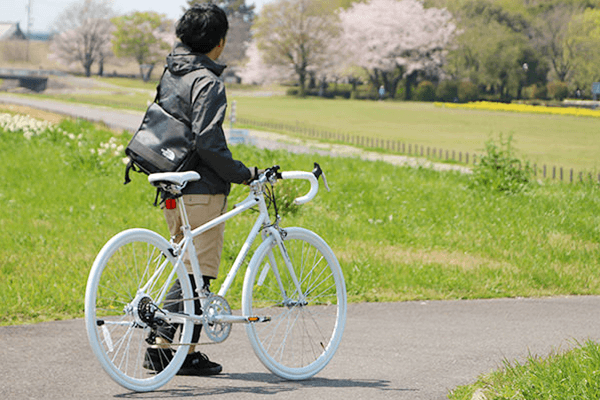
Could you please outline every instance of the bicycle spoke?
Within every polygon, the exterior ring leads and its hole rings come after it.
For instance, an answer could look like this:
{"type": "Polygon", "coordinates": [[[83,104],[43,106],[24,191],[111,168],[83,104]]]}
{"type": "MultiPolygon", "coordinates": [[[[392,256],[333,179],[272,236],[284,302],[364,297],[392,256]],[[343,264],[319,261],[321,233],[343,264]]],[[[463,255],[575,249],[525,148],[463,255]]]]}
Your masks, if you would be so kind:
{"type": "Polygon", "coordinates": [[[145,230],[130,230],[119,234],[105,246],[97,258],[90,276],[93,284],[93,295],[86,297],[86,323],[92,348],[107,373],[116,381],[126,387],[142,391],[162,385],[176,373],[178,368],[166,368],[174,361],[182,363],[188,350],[185,346],[176,346],[155,352],[157,338],[162,343],[190,343],[192,334],[193,320],[177,316],[193,315],[193,295],[190,288],[187,272],[180,268],[174,272],[173,258],[168,255],[169,244],[158,235],[145,230]],[[160,299],[161,293],[167,293],[175,281],[181,282],[182,278],[186,284],[181,286],[165,300],[160,299]],[[168,323],[165,315],[171,315],[176,323],[168,323]]]}
{"type": "Polygon", "coordinates": [[[243,309],[250,315],[269,315],[272,319],[268,323],[249,326],[247,330],[255,351],[263,363],[276,374],[288,379],[302,379],[312,376],[326,365],[336,350],[340,340],[344,325],[345,311],[345,294],[343,282],[337,283],[342,277],[337,261],[320,238],[305,230],[292,227],[283,243],[289,258],[289,264],[281,261],[284,256],[272,248],[264,248],[251,267],[251,279],[245,287],[245,296],[251,293],[252,299],[248,304],[252,305],[251,309],[243,309]],[[281,281],[289,296],[282,295],[273,272],[260,267],[268,256],[274,257],[277,265],[290,265],[292,269],[279,269],[281,281]],[[296,274],[300,292],[290,274],[296,274]],[[262,286],[254,286],[254,283],[262,283],[262,286]]]}

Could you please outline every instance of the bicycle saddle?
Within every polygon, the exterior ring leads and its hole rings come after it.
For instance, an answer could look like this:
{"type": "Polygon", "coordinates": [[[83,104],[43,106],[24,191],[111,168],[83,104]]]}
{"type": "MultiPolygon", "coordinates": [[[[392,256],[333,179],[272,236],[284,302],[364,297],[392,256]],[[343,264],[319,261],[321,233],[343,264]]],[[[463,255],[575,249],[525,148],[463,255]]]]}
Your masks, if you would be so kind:
{"type": "Polygon", "coordinates": [[[200,180],[201,178],[197,172],[193,171],[188,171],[186,172],[155,173],[148,176],[148,181],[152,184],[161,183],[161,182],[173,184],[180,186],[184,186],[187,182],[200,180]]]}

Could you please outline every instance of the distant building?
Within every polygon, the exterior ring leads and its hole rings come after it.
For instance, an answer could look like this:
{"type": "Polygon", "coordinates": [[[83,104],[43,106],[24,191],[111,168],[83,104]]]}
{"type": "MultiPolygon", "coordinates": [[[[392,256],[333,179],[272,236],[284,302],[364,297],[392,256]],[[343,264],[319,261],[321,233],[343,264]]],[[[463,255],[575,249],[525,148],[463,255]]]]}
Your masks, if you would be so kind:
{"type": "Polygon", "coordinates": [[[0,22],[0,41],[19,40],[26,40],[26,36],[20,28],[19,23],[5,22],[0,22]]]}
{"type": "Polygon", "coordinates": [[[29,39],[33,41],[49,41],[52,39],[53,35],[52,33],[42,32],[30,32],[29,35],[29,39]]]}

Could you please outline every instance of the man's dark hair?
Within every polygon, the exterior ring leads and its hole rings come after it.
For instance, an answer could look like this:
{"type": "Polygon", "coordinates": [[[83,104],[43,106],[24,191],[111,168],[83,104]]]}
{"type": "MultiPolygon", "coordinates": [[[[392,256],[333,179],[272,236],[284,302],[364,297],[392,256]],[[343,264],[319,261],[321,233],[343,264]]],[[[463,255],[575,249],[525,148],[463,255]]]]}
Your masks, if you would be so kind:
{"type": "Polygon", "coordinates": [[[220,41],[226,37],[229,26],[226,13],[221,8],[214,4],[210,3],[204,3],[193,6],[187,10],[177,23],[176,28],[176,35],[184,44],[191,48],[193,52],[206,54],[219,45],[220,41]]]}

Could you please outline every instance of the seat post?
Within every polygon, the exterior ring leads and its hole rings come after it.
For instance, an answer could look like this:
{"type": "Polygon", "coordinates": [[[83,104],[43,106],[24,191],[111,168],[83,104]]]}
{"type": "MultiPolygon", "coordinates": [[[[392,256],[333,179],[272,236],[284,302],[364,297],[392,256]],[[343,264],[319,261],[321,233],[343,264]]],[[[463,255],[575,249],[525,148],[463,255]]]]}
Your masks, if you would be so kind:
{"type": "Polygon", "coordinates": [[[184,232],[184,238],[187,231],[187,233],[191,232],[191,228],[188,216],[186,210],[183,198],[183,196],[181,196],[176,199],[177,203],[177,207],[179,210],[181,218],[182,223],[181,230],[184,232]]]}

